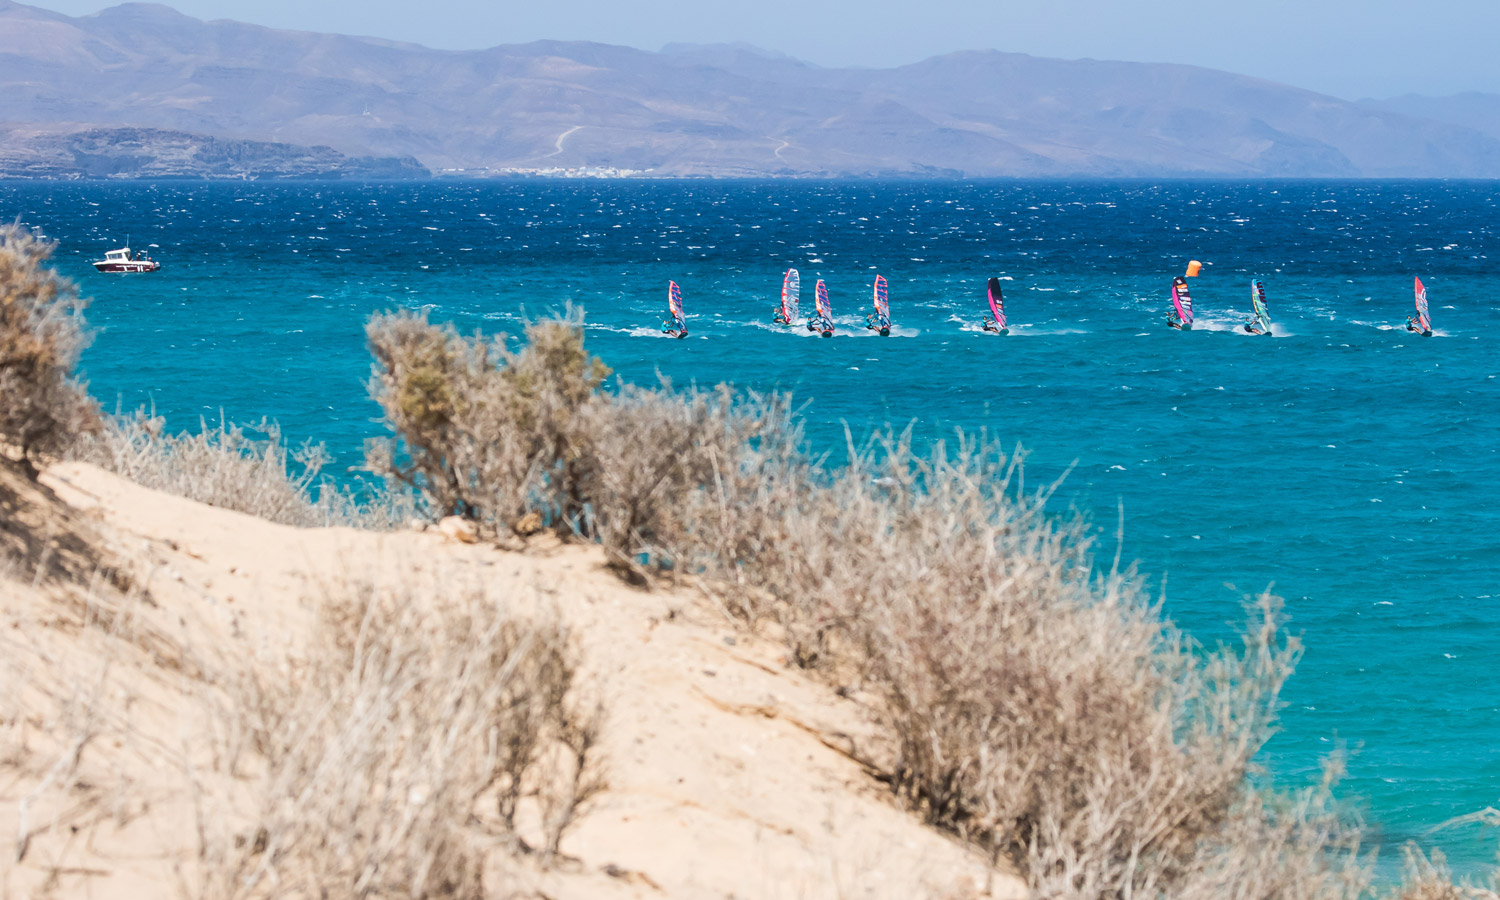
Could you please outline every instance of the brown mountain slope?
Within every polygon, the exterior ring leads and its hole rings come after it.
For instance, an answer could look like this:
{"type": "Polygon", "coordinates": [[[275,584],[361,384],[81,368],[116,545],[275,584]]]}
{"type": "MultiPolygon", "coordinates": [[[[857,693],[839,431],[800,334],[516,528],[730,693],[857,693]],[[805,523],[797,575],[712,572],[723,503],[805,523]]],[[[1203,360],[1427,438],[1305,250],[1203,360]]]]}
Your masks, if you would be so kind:
{"type": "Polygon", "coordinates": [[[0,122],[46,125],[152,127],[232,138],[330,146],[351,156],[414,157],[430,168],[490,169],[607,166],[669,175],[1262,176],[1500,176],[1500,140],[1469,129],[1375,109],[1252,78],[1181,65],[1054,60],[1000,52],[957,53],[894,69],[826,69],[738,48],[679,48],[659,54],[600,44],[547,42],[454,53],[372,39],[273,30],[234,22],[201,22],[158,5],[128,4],[76,19],[0,0],[0,122]]]}

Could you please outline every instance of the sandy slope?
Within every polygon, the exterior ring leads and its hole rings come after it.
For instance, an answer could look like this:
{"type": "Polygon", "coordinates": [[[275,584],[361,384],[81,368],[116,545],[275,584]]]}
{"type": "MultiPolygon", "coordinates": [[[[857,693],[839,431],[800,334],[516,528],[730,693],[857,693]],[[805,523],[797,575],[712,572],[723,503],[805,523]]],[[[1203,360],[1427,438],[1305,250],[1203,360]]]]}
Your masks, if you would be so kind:
{"type": "MultiPolygon", "coordinates": [[[[254,774],[219,772],[211,749],[227,740],[201,702],[217,660],[237,657],[273,666],[302,652],[321,598],[349,579],[471,579],[523,603],[553,603],[578,637],[585,689],[599,693],[607,713],[602,739],[608,783],[563,840],[563,863],[547,872],[495,849],[486,879],[490,894],[556,897],[809,898],[1022,897],[1022,883],[901,810],[854,756],[875,746],[862,706],[786,668],[775,644],[739,633],[709,602],[686,591],[645,593],[625,586],[605,570],[596,548],[538,542],[519,553],[456,543],[434,533],[371,534],[343,529],[297,530],[153,492],[84,465],[63,464],[43,476],[58,499],[12,480],[0,485],[0,513],[71,550],[0,565],[0,891],[0,897],[44,896],[154,897],[194,892],[196,859],[204,796],[254,796],[254,774]],[[84,568],[123,573],[86,591],[73,586],[84,568]],[[69,563],[72,576],[34,577],[48,559],[69,563]],[[24,860],[12,864],[26,834],[24,860]]],[[[3,553],[24,557],[12,526],[3,553]]]]}

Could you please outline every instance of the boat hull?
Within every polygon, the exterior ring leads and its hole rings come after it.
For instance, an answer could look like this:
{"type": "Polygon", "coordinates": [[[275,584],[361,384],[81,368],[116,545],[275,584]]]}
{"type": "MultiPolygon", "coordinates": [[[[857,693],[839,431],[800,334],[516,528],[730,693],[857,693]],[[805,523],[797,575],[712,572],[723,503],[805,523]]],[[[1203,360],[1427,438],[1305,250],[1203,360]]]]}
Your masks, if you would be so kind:
{"type": "Polygon", "coordinates": [[[117,274],[154,272],[160,270],[160,263],[153,261],[127,261],[125,262],[97,262],[93,263],[96,270],[102,273],[112,273],[117,274]]]}

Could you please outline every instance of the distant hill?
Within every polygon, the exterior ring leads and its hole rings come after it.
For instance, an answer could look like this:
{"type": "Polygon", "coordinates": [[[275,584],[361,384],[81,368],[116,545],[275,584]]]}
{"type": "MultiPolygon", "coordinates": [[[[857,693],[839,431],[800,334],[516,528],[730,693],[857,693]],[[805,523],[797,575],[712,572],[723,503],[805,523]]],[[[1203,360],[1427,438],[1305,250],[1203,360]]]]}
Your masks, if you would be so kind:
{"type": "Polygon", "coordinates": [[[318,178],[380,180],[426,179],[432,174],[411,157],[395,158],[351,157],[325,146],[307,147],[283,143],[225,139],[162,129],[120,127],[54,132],[0,126],[0,178],[146,178],[261,179],[318,178]]]}
{"type": "Polygon", "coordinates": [[[1383,100],[1363,100],[1360,105],[1382,112],[1391,112],[1468,128],[1500,140],[1500,94],[1476,92],[1466,92],[1453,95],[1437,97],[1410,95],[1383,100]]]}
{"type": "Polygon", "coordinates": [[[276,30],[228,21],[202,22],[159,5],[128,4],[76,18],[0,0],[0,123],[37,129],[154,128],[229,139],[327,146],[351,157],[414,158],[431,169],[475,172],[610,167],[667,176],[967,176],[1500,177],[1500,135],[1346,101],[1257,79],[1183,65],[1058,60],[995,52],[956,53],[893,69],[827,69],[743,45],[671,46],[661,54],[601,44],[546,41],[457,53],[375,39],[276,30]]]}

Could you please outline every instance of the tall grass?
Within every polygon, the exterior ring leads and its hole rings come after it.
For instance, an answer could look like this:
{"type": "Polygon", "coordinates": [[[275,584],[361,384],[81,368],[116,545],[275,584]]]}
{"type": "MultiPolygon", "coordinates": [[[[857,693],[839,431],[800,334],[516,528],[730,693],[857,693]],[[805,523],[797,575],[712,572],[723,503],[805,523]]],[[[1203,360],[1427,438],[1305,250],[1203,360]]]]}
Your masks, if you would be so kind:
{"type": "Polygon", "coordinates": [[[1048,493],[1023,491],[1019,464],[985,435],[963,435],[916,453],[908,432],[850,445],[846,464],[835,468],[807,455],[790,398],[663,387],[600,391],[602,365],[587,354],[578,316],[529,326],[536,347],[466,339],[414,315],[375,318],[369,330],[377,361],[375,391],[400,439],[384,450],[388,472],[425,492],[435,508],[501,527],[531,513],[603,544],[619,564],[645,574],[693,575],[748,625],[775,618],[794,662],[873,693],[888,742],[885,775],[898,797],[927,820],[1021,866],[1039,898],[1357,897],[1368,883],[1357,824],[1338,813],[1330,779],[1297,792],[1268,787],[1254,757],[1275,729],[1280,690],[1300,657],[1300,643],[1285,633],[1281,601],[1266,595],[1252,601],[1239,643],[1204,649],[1168,622],[1128,570],[1098,568],[1085,524],[1044,515],[1048,493]],[[415,463],[404,469],[390,465],[403,449],[415,463]]]}
{"type": "Polygon", "coordinates": [[[415,513],[414,497],[402,492],[381,492],[364,498],[331,482],[324,473],[331,458],[321,444],[288,447],[277,424],[266,420],[252,426],[201,421],[197,432],[168,433],[162,418],[142,412],[104,417],[99,428],[76,439],[67,454],[72,458],[91,463],[141,485],[217,507],[242,512],[282,524],[304,527],[343,526],[390,529],[404,523],[415,513]]]}

